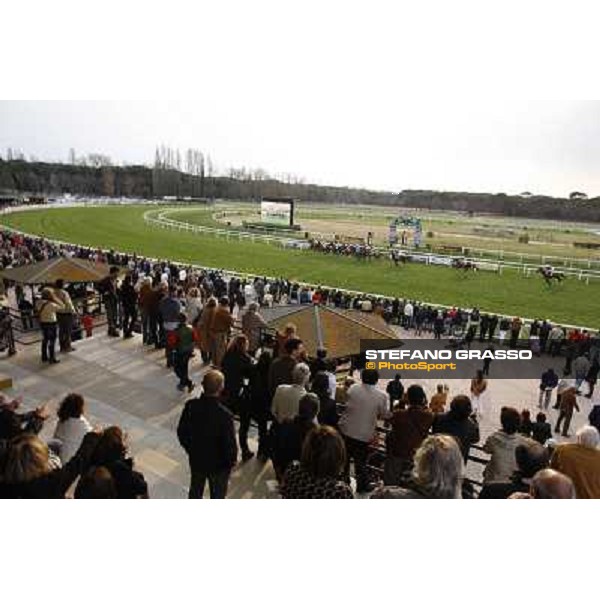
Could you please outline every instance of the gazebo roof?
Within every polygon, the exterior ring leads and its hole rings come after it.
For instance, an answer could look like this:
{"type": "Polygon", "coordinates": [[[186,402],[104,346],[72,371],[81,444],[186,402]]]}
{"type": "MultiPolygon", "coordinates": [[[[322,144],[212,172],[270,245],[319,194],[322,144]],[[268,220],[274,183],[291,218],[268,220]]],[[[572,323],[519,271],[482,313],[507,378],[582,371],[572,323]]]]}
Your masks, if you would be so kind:
{"type": "Polygon", "coordinates": [[[315,356],[318,348],[323,347],[327,348],[329,358],[340,358],[360,354],[360,339],[371,339],[397,341],[399,346],[403,345],[396,333],[380,316],[355,310],[346,310],[316,305],[291,305],[264,309],[260,312],[270,327],[281,330],[289,323],[293,323],[297,328],[298,335],[303,341],[309,356],[315,356]]]}
{"type": "Polygon", "coordinates": [[[22,284],[39,285],[54,283],[58,279],[62,279],[67,283],[77,283],[96,282],[106,277],[109,273],[109,266],[103,263],[96,263],[88,260],[61,256],[20,267],[7,269],[0,272],[0,277],[7,280],[22,284]]]}

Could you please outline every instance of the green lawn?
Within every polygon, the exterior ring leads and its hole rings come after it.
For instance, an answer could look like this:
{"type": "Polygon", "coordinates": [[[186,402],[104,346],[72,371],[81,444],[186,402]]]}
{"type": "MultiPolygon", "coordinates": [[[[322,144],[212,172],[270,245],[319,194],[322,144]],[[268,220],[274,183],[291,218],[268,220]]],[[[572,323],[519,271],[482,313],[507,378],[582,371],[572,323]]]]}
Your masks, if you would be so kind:
{"type": "Polygon", "coordinates": [[[126,251],[159,258],[167,258],[214,267],[276,276],[392,296],[409,297],[424,301],[468,307],[477,306],[484,310],[531,317],[548,318],[561,322],[595,328],[600,327],[600,282],[587,284],[571,279],[549,291],[539,278],[525,278],[522,274],[507,270],[501,275],[483,272],[464,275],[446,267],[409,265],[396,268],[387,260],[360,262],[351,258],[327,256],[307,251],[294,251],[264,244],[158,229],[145,224],[141,216],[147,208],[139,206],[119,207],[70,208],[33,211],[3,216],[1,222],[21,230],[65,241],[126,251]]]}

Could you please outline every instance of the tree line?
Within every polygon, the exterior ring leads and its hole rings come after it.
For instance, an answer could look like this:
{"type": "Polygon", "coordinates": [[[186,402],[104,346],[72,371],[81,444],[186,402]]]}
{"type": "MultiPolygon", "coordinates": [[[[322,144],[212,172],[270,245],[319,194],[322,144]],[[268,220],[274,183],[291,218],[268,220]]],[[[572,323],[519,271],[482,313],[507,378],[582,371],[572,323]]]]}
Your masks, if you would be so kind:
{"type": "Polygon", "coordinates": [[[527,191],[517,195],[457,192],[442,192],[431,190],[404,190],[398,194],[355,188],[311,184],[292,174],[271,175],[263,169],[232,167],[218,172],[210,155],[200,150],[191,148],[184,151],[163,145],[156,147],[153,165],[118,165],[108,156],[97,153],[78,155],[73,148],[69,152],[69,161],[62,163],[41,162],[34,157],[27,158],[21,150],[8,149],[5,158],[0,155],[0,195],[18,194],[59,195],[67,193],[78,195],[159,199],[166,197],[227,199],[232,200],[258,200],[264,197],[292,197],[301,201],[330,204],[360,204],[506,215],[511,216],[600,222],[600,198],[588,198],[584,192],[573,192],[568,199],[533,194],[527,191]]]}

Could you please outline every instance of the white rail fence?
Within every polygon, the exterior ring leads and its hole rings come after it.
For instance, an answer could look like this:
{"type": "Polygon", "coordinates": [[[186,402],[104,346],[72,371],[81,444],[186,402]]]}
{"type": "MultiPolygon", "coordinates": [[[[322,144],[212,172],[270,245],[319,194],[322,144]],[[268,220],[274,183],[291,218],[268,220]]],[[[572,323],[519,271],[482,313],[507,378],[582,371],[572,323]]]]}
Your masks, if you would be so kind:
{"type": "MultiPolygon", "coordinates": [[[[163,209],[146,211],[143,216],[145,223],[162,228],[198,234],[205,234],[217,237],[280,245],[285,247],[308,248],[308,244],[300,238],[289,238],[273,235],[247,232],[242,230],[224,229],[202,225],[198,225],[171,218],[167,215],[181,213],[195,209],[183,208],[181,209],[163,209]]],[[[541,263],[532,263],[496,260],[481,258],[469,258],[480,270],[491,271],[501,273],[505,268],[520,271],[528,278],[539,269],[541,263]]],[[[417,262],[429,265],[441,265],[450,266],[453,259],[464,258],[464,255],[454,255],[430,253],[412,251],[407,253],[417,262]]],[[[600,279],[600,269],[580,269],[572,267],[564,267],[559,270],[567,276],[574,277],[588,284],[591,279],[600,279]]],[[[383,247],[376,247],[379,251],[387,254],[388,249],[383,247]]]]}

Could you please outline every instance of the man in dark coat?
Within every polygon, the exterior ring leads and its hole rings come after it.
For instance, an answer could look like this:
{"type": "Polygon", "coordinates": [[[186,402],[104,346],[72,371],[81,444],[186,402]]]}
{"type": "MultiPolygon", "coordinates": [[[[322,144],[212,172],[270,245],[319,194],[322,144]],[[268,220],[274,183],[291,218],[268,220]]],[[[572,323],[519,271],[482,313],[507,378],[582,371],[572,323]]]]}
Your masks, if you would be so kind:
{"type": "Polygon", "coordinates": [[[478,424],[475,418],[472,414],[472,407],[470,399],[464,395],[458,395],[452,400],[449,412],[436,416],[432,426],[432,433],[437,434],[445,434],[453,436],[459,443],[463,457],[466,463],[468,459],[470,446],[480,441],[480,433],[478,424]]]}
{"type": "Polygon", "coordinates": [[[295,366],[302,358],[304,354],[304,347],[302,341],[296,338],[291,338],[286,341],[284,347],[284,351],[281,356],[273,360],[270,367],[269,374],[269,392],[272,397],[279,385],[292,383],[292,372],[295,366]]]}
{"type": "Polygon", "coordinates": [[[222,499],[226,497],[231,470],[236,463],[238,450],[232,413],[219,401],[224,387],[224,376],[219,370],[211,370],[204,377],[202,384],[204,392],[200,397],[189,400],[186,404],[180,419],[177,431],[179,441],[188,454],[191,473],[189,498],[202,498],[206,481],[208,480],[211,499],[222,499]]]}

